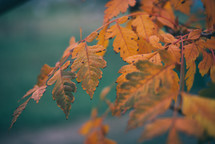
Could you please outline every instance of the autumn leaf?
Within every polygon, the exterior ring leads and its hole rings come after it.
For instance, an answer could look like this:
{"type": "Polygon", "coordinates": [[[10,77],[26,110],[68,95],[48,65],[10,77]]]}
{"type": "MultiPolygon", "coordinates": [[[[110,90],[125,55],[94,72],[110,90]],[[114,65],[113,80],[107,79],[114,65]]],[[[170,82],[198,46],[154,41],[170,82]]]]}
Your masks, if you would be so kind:
{"type": "Polygon", "coordinates": [[[54,68],[49,66],[49,65],[46,64],[42,66],[44,67],[41,68],[40,74],[37,79],[38,79],[37,82],[38,87],[39,86],[46,85],[46,83],[45,83],[48,79],[48,75],[54,68]]]}
{"type": "Polygon", "coordinates": [[[134,6],[136,4],[136,0],[111,0],[104,6],[108,8],[104,11],[105,16],[104,14],[104,23],[108,22],[107,21],[120,14],[120,12],[123,13],[125,13],[127,10],[129,6],[134,6]]]}
{"type": "Polygon", "coordinates": [[[183,132],[189,135],[199,137],[203,134],[203,130],[199,124],[194,120],[187,118],[163,118],[155,120],[151,123],[146,125],[144,130],[139,140],[141,142],[145,140],[148,140],[161,135],[168,131],[169,131],[167,142],[169,144],[176,143],[180,143],[180,138],[178,134],[178,132],[183,132]]]}
{"type": "Polygon", "coordinates": [[[189,33],[188,38],[188,39],[192,39],[193,40],[198,39],[201,35],[201,31],[202,33],[201,29],[196,29],[198,30],[194,30],[189,33]]]}
{"type": "Polygon", "coordinates": [[[183,102],[182,107],[182,112],[187,116],[194,119],[206,130],[209,135],[215,137],[215,100],[207,98],[200,97],[196,95],[186,94],[188,93],[182,93],[183,102]]]}
{"type": "Polygon", "coordinates": [[[203,77],[206,73],[208,73],[209,70],[213,64],[213,60],[212,55],[204,51],[203,52],[203,59],[199,64],[198,66],[199,70],[199,71],[203,77]]]}
{"type": "Polygon", "coordinates": [[[215,37],[211,37],[211,39],[207,39],[206,43],[206,47],[211,49],[215,50],[215,37]]]}
{"type": "Polygon", "coordinates": [[[76,92],[76,87],[75,83],[71,81],[71,80],[75,78],[75,73],[67,71],[65,71],[61,69],[59,69],[54,75],[47,83],[48,85],[52,85],[52,84],[56,83],[52,91],[53,99],[56,100],[57,104],[64,112],[66,116],[66,119],[68,119],[68,117],[71,107],[71,103],[73,103],[75,99],[72,93],[72,92],[76,92]]]}
{"type": "Polygon", "coordinates": [[[158,92],[161,87],[169,89],[169,91],[178,91],[178,78],[177,74],[173,71],[174,65],[170,65],[163,67],[164,66],[154,64],[148,61],[138,61],[135,65],[137,70],[127,74],[126,77],[126,81],[122,82],[118,89],[117,90],[117,97],[115,105],[116,105],[116,111],[126,110],[132,107],[139,98],[142,98],[148,95],[153,92],[154,93],[158,92]]]}
{"type": "Polygon", "coordinates": [[[150,36],[149,39],[150,44],[157,49],[163,49],[163,47],[161,43],[160,42],[160,38],[158,36],[154,35],[152,36],[150,36]]]}
{"type": "Polygon", "coordinates": [[[116,144],[116,142],[110,139],[106,138],[106,136],[109,131],[109,126],[105,124],[103,124],[103,118],[99,117],[97,117],[97,110],[95,109],[92,110],[91,118],[90,120],[83,124],[79,131],[79,133],[85,136],[86,136],[85,142],[83,143],[88,144],[116,144]]]}
{"type": "Polygon", "coordinates": [[[63,54],[63,58],[69,55],[71,55],[71,53],[73,50],[73,49],[79,44],[75,42],[75,37],[71,37],[70,42],[69,48],[68,46],[67,48],[64,52],[63,54]]]}
{"type": "Polygon", "coordinates": [[[124,60],[127,61],[125,62],[132,64],[130,63],[135,63],[140,60],[148,60],[150,62],[160,65],[162,64],[161,61],[160,55],[158,51],[156,51],[154,52],[145,54],[141,54],[130,56],[124,60]]]}
{"type": "Polygon", "coordinates": [[[148,122],[156,118],[156,116],[163,113],[168,109],[169,109],[171,102],[175,95],[168,92],[168,90],[160,90],[162,91],[157,94],[146,94],[142,100],[140,98],[135,102],[134,106],[134,110],[130,112],[128,124],[127,128],[130,129],[136,128],[142,126],[147,122],[148,122]]]}
{"type": "Polygon", "coordinates": [[[186,81],[187,91],[191,91],[190,90],[192,87],[194,81],[196,70],[196,65],[195,61],[193,61],[188,64],[187,65],[188,71],[186,73],[185,77],[186,81]]]}
{"type": "Polygon", "coordinates": [[[189,15],[190,13],[190,7],[192,3],[192,0],[170,0],[170,2],[176,10],[182,11],[181,12],[186,14],[189,15]]]}
{"type": "Polygon", "coordinates": [[[12,128],[17,119],[20,115],[27,105],[29,101],[31,98],[32,97],[29,98],[15,110],[13,114],[13,118],[11,123],[10,128],[12,128]]]}
{"type": "Polygon", "coordinates": [[[215,8],[214,10],[215,6],[215,1],[213,0],[201,0],[203,3],[206,11],[207,17],[206,19],[207,23],[207,27],[210,28],[214,28],[215,24],[215,8]]]}
{"type": "Polygon", "coordinates": [[[137,54],[138,48],[137,42],[136,41],[138,38],[136,34],[131,30],[127,28],[121,27],[117,22],[116,24],[110,27],[110,29],[108,29],[106,36],[106,38],[111,38],[115,37],[113,44],[114,50],[117,54],[118,53],[120,52],[120,56],[124,59],[129,56],[131,56],[137,54]]]}
{"type": "MultiPolygon", "coordinates": [[[[100,31],[98,36],[97,39],[98,40],[97,45],[101,45],[106,49],[108,47],[109,41],[108,39],[105,39],[106,33],[107,33],[108,25],[106,26],[100,31]]],[[[106,51],[102,51],[102,52],[97,53],[98,55],[103,56],[105,52],[106,51]]]]}
{"type": "Polygon", "coordinates": [[[199,52],[202,48],[201,43],[199,46],[198,44],[202,42],[194,42],[190,44],[184,46],[184,55],[186,62],[186,67],[188,70],[185,76],[187,89],[189,91],[192,87],[194,81],[194,77],[196,72],[196,65],[195,61],[198,56],[199,56],[199,52]]]}
{"type": "Polygon", "coordinates": [[[77,79],[75,79],[79,82],[82,82],[82,87],[90,96],[92,100],[94,92],[99,83],[99,79],[101,79],[102,75],[102,74],[101,68],[104,68],[106,66],[106,62],[103,58],[103,57],[96,54],[105,50],[105,48],[104,47],[100,45],[89,46],[88,47],[86,43],[80,43],[74,50],[72,54],[72,58],[75,59],[72,65],[71,66],[71,70],[72,72],[77,71],[77,79]]]}
{"type": "Polygon", "coordinates": [[[37,103],[38,103],[40,99],[43,95],[46,90],[47,86],[45,85],[46,86],[42,86],[35,90],[36,91],[32,94],[31,98],[35,100],[36,102],[37,103]]]}
{"type": "Polygon", "coordinates": [[[153,35],[156,35],[158,30],[158,29],[157,25],[153,22],[151,20],[149,17],[149,15],[145,13],[145,14],[143,13],[142,15],[138,15],[132,22],[132,26],[136,27],[136,29],[138,36],[148,41],[149,41],[149,37],[153,35]]]}
{"type": "Polygon", "coordinates": [[[92,32],[88,37],[87,35],[86,41],[90,43],[91,42],[98,36],[98,33],[96,31],[92,32]]]}

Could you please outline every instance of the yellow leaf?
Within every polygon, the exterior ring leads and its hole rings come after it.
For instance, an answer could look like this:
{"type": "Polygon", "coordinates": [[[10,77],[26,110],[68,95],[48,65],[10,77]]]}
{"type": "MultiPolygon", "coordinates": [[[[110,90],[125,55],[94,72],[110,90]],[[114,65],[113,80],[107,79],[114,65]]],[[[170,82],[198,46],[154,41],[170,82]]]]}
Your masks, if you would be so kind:
{"type": "Polygon", "coordinates": [[[105,48],[104,47],[100,45],[89,46],[88,47],[86,43],[83,43],[79,44],[78,48],[76,47],[73,52],[72,57],[73,59],[76,58],[71,66],[71,71],[78,71],[77,74],[77,79],[75,79],[79,82],[82,82],[82,88],[89,94],[91,99],[93,98],[93,95],[95,90],[99,83],[99,79],[101,79],[102,75],[101,67],[102,68],[104,68],[106,66],[106,62],[103,58],[102,56],[97,55],[97,53],[105,50],[105,48]]]}
{"type": "Polygon", "coordinates": [[[175,60],[173,61],[178,61],[176,62],[180,63],[181,55],[180,48],[177,46],[172,44],[170,45],[169,46],[167,51],[172,55],[172,56],[175,60]]]}
{"type": "Polygon", "coordinates": [[[79,134],[86,135],[91,131],[91,130],[93,123],[92,125],[92,121],[89,121],[87,122],[83,125],[82,126],[79,132],[81,133],[79,134]]]}
{"type": "Polygon", "coordinates": [[[149,37],[153,35],[156,35],[158,30],[158,29],[157,25],[153,24],[155,23],[150,20],[152,19],[150,19],[148,14],[143,14],[145,15],[140,15],[135,18],[132,23],[132,26],[136,27],[136,30],[138,34],[138,36],[148,41],[149,41],[149,37]]]}
{"type": "Polygon", "coordinates": [[[162,47],[161,43],[159,43],[160,41],[159,37],[155,35],[149,37],[150,44],[154,47],[158,49],[163,49],[163,45],[162,47]]]}
{"type": "Polygon", "coordinates": [[[198,66],[199,70],[199,71],[203,77],[206,73],[208,73],[208,72],[210,68],[213,64],[213,60],[212,55],[204,51],[203,52],[203,59],[199,64],[198,66]]]}
{"type": "Polygon", "coordinates": [[[128,124],[127,128],[130,129],[131,129],[142,126],[144,124],[156,118],[156,116],[163,113],[168,109],[169,109],[173,96],[175,96],[176,95],[172,95],[166,91],[162,93],[160,93],[157,95],[154,94],[154,95],[147,94],[142,100],[139,98],[136,103],[135,101],[134,110],[131,112],[130,112],[128,124]]]}
{"type": "Polygon", "coordinates": [[[139,47],[138,52],[138,54],[145,54],[150,53],[154,50],[156,49],[148,42],[148,41],[141,37],[139,37],[139,39],[137,41],[139,47]]]}
{"type": "Polygon", "coordinates": [[[136,101],[140,98],[144,97],[148,95],[153,95],[157,93],[161,88],[161,87],[169,90],[169,92],[178,92],[178,82],[179,80],[177,74],[173,71],[174,65],[168,65],[164,67],[163,66],[154,64],[148,61],[138,61],[135,65],[137,70],[132,69],[132,72],[129,73],[125,76],[126,80],[122,81],[117,88],[117,99],[115,104],[116,106],[116,111],[121,111],[126,110],[132,107],[135,101],[136,101]]]}
{"type": "Polygon", "coordinates": [[[167,43],[172,43],[178,40],[172,35],[168,33],[164,33],[160,35],[162,37],[161,41],[163,39],[164,42],[167,43]]]}
{"type": "Polygon", "coordinates": [[[128,16],[124,16],[120,18],[116,21],[120,24],[122,24],[128,21],[128,16]]]}
{"type": "Polygon", "coordinates": [[[182,11],[181,12],[186,14],[189,15],[190,11],[190,7],[192,3],[192,0],[170,0],[170,2],[176,10],[182,11]]]}
{"type": "Polygon", "coordinates": [[[111,0],[104,6],[108,8],[104,11],[105,16],[104,14],[104,23],[108,22],[107,21],[120,14],[121,13],[119,12],[124,13],[126,12],[128,7],[130,6],[134,6],[136,4],[136,0],[111,0]]]}
{"type": "Polygon", "coordinates": [[[196,29],[198,30],[194,30],[189,33],[188,38],[189,39],[190,39],[194,40],[199,38],[201,34],[202,30],[201,32],[201,29],[196,29]]]}
{"type": "Polygon", "coordinates": [[[46,85],[46,81],[48,80],[48,75],[54,68],[49,66],[49,65],[46,64],[42,66],[44,67],[41,68],[40,74],[37,79],[37,85],[39,86],[46,85]]]}
{"type": "Polygon", "coordinates": [[[126,58],[125,60],[126,62],[132,64],[130,63],[135,63],[140,60],[148,60],[153,63],[157,64],[162,65],[160,55],[156,50],[156,52],[145,54],[140,54],[131,56],[126,58]]]}
{"type": "Polygon", "coordinates": [[[92,32],[86,39],[87,42],[91,42],[97,37],[98,33],[96,32],[92,32]]]}
{"type": "Polygon", "coordinates": [[[121,56],[123,60],[127,57],[130,56],[137,54],[138,46],[136,41],[138,37],[137,36],[133,31],[127,28],[122,27],[117,23],[109,28],[107,32],[106,38],[110,38],[117,37],[114,40],[113,44],[114,50],[117,54],[118,53],[120,52],[120,56],[121,56]]]}
{"type": "MultiPolygon", "coordinates": [[[[109,41],[108,39],[105,39],[105,37],[108,27],[108,25],[106,26],[100,31],[98,36],[97,39],[98,40],[97,45],[101,45],[106,49],[108,47],[109,41]]],[[[105,53],[105,51],[101,51],[103,52],[98,52],[97,55],[103,56],[105,53]]]]}
{"type": "Polygon", "coordinates": [[[194,77],[196,72],[196,66],[195,61],[193,61],[188,64],[190,65],[186,64],[188,65],[187,68],[188,70],[185,76],[186,81],[187,91],[191,91],[190,90],[192,87],[194,81],[194,77]]]}
{"type": "Polygon", "coordinates": [[[172,119],[168,119],[167,117],[166,119],[162,118],[164,119],[159,119],[155,121],[152,123],[146,125],[144,131],[141,135],[141,138],[138,140],[141,142],[145,140],[148,140],[160,135],[166,132],[170,127],[172,123],[172,119]]]}
{"type": "Polygon", "coordinates": [[[186,115],[194,119],[206,130],[209,135],[215,137],[215,100],[207,98],[203,98],[198,96],[185,93],[182,93],[183,102],[182,107],[182,112],[186,115]]]}

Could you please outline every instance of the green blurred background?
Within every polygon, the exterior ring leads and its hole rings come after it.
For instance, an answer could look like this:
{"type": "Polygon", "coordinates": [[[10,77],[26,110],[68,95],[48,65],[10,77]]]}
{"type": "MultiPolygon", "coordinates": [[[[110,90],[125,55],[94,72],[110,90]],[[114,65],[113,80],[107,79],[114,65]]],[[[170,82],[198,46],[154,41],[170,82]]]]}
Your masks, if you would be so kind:
{"type": "MultiPolygon", "coordinates": [[[[100,103],[99,113],[103,113],[107,105],[99,100],[99,95],[103,87],[113,84],[119,74],[117,73],[120,67],[124,64],[119,55],[114,53],[110,46],[104,58],[108,63],[103,72],[103,77],[94,95],[93,101],[81,88],[78,83],[78,89],[75,95],[76,99],[72,106],[71,112],[68,120],[66,120],[63,111],[57,107],[56,102],[52,100],[51,91],[50,87],[43,96],[37,105],[32,99],[17,121],[12,129],[8,131],[12,118],[12,112],[23,102],[17,102],[27,91],[33,87],[36,82],[37,76],[40,72],[40,68],[46,63],[53,67],[69,44],[70,37],[75,36],[79,41],[79,31],[81,27],[83,31],[83,37],[87,36],[91,32],[103,24],[103,15],[105,8],[105,3],[109,0],[31,0],[0,15],[0,90],[1,94],[0,99],[0,144],[66,144],[70,143],[75,144],[83,143],[84,138],[77,133],[82,124],[90,118],[91,109],[100,103]]],[[[128,118],[128,114],[120,118],[107,118],[106,123],[110,124],[110,133],[108,137],[115,140],[120,144],[133,143],[139,138],[142,128],[127,132],[125,130],[128,118]]],[[[114,87],[107,97],[113,101],[116,95],[114,87]]],[[[149,143],[165,142],[165,137],[162,136],[155,140],[149,141],[149,143]]],[[[183,136],[186,142],[196,142],[196,140],[187,136],[183,136]]],[[[194,85],[196,90],[206,84],[204,81],[200,81],[201,85],[194,85]]]]}

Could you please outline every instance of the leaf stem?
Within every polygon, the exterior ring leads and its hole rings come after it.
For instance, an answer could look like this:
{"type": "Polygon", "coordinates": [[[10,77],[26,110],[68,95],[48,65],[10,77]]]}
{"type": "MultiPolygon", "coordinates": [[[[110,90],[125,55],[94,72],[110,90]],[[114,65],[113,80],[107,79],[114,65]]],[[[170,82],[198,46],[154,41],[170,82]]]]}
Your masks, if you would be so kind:
{"type": "Polygon", "coordinates": [[[184,90],[184,57],[183,52],[184,54],[183,49],[184,49],[183,42],[183,37],[180,38],[181,42],[181,63],[180,76],[180,91],[183,92],[184,90]]]}

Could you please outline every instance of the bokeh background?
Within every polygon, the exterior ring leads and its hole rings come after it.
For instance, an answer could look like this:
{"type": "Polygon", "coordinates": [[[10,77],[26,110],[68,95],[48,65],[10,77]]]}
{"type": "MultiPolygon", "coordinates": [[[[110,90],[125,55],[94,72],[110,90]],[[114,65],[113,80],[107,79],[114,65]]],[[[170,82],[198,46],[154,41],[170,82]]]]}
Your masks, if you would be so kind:
{"type": "MultiPolygon", "coordinates": [[[[87,36],[91,32],[103,24],[103,15],[105,8],[105,3],[109,0],[30,0],[18,6],[5,12],[0,15],[0,105],[0,144],[7,144],[78,144],[83,143],[84,139],[78,132],[82,124],[90,118],[91,109],[99,104],[99,113],[103,113],[107,105],[99,100],[99,95],[103,87],[113,84],[119,74],[117,73],[120,67],[125,64],[120,58],[118,54],[115,54],[111,48],[109,47],[104,58],[109,63],[103,72],[103,77],[94,95],[93,100],[82,90],[79,83],[77,92],[75,95],[76,99],[72,106],[71,113],[67,121],[63,112],[52,98],[50,87],[43,96],[38,104],[31,100],[11,130],[8,130],[12,119],[12,113],[22,102],[18,103],[18,100],[24,95],[26,91],[32,88],[36,82],[37,76],[40,72],[40,68],[46,63],[53,67],[62,55],[64,51],[69,44],[70,37],[75,36],[78,41],[80,37],[79,31],[81,27],[83,32],[83,37],[87,36]]],[[[108,117],[106,121],[110,126],[110,133],[108,137],[115,140],[120,144],[128,144],[135,143],[144,128],[140,128],[129,132],[125,132],[128,116],[126,115],[121,118],[108,117]]],[[[198,81],[199,85],[195,83],[193,91],[195,92],[207,82],[207,81],[198,81]]],[[[108,95],[109,99],[114,100],[116,95],[114,87],[108,95]]],[[[197,142],[192,137],[184,136],[183,140],[190,143],[197,142]]],[[[146,143],[160,142],[165,142],[166,137],[162,136],[155,140],[146,143]]],[[[195,1],[195,9],[203,8],[200,1],[195,1]]],[[[7,0],[2,0],[0,4],[2,4],[7,0]]]]}

